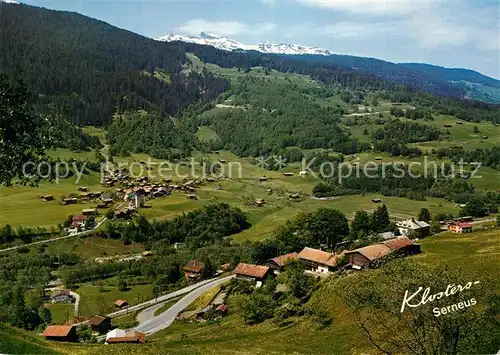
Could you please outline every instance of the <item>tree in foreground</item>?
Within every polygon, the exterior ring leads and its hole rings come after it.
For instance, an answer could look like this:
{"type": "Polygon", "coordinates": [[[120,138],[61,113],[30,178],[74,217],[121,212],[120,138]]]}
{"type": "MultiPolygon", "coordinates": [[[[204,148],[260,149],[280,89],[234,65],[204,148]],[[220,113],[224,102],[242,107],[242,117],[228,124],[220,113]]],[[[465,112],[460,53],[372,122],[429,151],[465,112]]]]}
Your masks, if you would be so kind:
{"type": "Polygon", "coordinates": [[[379,269],[357,274],[339,283],[338,294],[353,313],[360,328],[365,334],[369,342],[380,352],[386,354],[464,354],[495,353],[500,346],[500,321],[498,317],[500,310],[500,297],[495,293],[499,281],[467,273],[463,270],[451,269],[442,265],[433,267],[417,264],[413,259],[393,260],[379,269]],[[410,298],[409,304],[415,305],[422,301],[426,287],[430,288],[426,303],[412,308],[403,300],[410,298]],[[457,285],[468,288],[448,296],[431,296],[439,293],[457,289],[457,285]],[[410,297],[422,287],[421,291],[413,298],[410,297]]]}
{"type": "Polygon", "coordinates": [[[45,158],[45,150],[53,146],[55,134],[55,126],[51,118],[40,116],[34,112],[28,91],[21,82],[13,82],[4,75],[0,75],[0,185],[10,186],[14,182],[24,185],[35,185],[42,179],[35,172],[38,163],[45,158]],[[26,164],[32,162],[24,172],[26,164]]]}

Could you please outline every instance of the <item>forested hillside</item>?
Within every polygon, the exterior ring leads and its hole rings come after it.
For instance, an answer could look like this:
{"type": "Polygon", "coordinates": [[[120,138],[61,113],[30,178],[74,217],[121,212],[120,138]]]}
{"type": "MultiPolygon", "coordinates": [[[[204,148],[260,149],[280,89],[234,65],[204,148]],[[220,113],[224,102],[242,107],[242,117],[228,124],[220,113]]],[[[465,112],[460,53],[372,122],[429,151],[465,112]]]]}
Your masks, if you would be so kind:
{"type": "Polygon", "coordinates": [[[30,90],[39,94],[44,110],[54,112],[77,125],[104,125],[109,123],[114,112],[141,108],[175,115],[184,106],[194,102],[212,100],[228,88],[228,82],[207,72],[184,75],[181,69],[186,60],[184,51],[180,48],[146,38],[125,30],[119,29],[103,22],[74,13],[48,10],[31,6],[0,3],[0,68],[5,74],[16,75],[24,81],[30,90]],[[169,76],[160,79],[154,76],[160,69],[169,76]]]}

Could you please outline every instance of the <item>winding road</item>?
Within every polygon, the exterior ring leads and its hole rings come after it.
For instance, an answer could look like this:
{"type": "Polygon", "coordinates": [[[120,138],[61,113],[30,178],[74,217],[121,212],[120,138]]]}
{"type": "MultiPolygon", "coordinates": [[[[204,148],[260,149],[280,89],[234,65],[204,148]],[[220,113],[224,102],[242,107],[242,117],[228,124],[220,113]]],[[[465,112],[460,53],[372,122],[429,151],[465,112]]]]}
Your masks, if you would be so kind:
{"type": "Polygon", "coordinates": [[[200,296],[212,288],[226,282],[236,276],[234,275],[229,276],[217,279],[212,279],[200,286],[200,283],[196,284],[194,289],[182,298],[166,311],[157,316],[154,316],[154,312],[162,305],[156,305],[142,312],[144,314],[138,319],[139,324],[134,330],[148,334],[152,334],[157,332],[170,326],[176,318],[178,314],[186,308],[200,296]]]}

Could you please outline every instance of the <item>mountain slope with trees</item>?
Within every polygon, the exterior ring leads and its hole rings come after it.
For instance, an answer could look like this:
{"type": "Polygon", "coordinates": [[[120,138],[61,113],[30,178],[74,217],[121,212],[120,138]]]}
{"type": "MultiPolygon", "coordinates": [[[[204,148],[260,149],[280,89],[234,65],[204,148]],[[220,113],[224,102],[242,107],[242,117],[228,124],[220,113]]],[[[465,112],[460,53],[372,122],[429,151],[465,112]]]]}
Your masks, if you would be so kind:
{"type": "Polygon", "coordinates": [[[171,115],[176,114],[185,106],[194,102],[210,101],[228,88],[228,82],[207,72],[183,74],[182,67],[186,60],[185,52],[180,48],[153,40],[76,13],[49,10],[20,4],[16,5],[0,3],[0,47],[2,54],[0,58],[0,67],[4,73],[11,75],[16,74],[24,81],[30,90],[40,95],[40,100],[43,110],[53,112],[78,125],[104,125],[110,123],[113,113],[139,109],[162,112],[171,115]],[[161,80],[155,75],[160,69],[168,78],[161,80]]]}

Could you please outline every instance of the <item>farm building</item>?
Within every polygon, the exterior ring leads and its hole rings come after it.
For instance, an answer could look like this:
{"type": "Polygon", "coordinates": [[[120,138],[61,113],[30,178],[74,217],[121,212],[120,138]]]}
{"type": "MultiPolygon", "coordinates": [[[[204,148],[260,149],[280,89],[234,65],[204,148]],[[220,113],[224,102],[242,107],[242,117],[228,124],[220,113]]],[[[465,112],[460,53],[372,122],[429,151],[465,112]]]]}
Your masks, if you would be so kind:
{"type": "Polygon", "coordinates": [[[76,326],[52,325],[47,327],[44,331],[42,335],[48,340],[67,342],[75,342],[77,339],[76,326]]]}
{"type": "Polygon", "coordinates": [[[267,266],[272,269],[279,272],[283,271],[284,268],[287,263],[294,260],[298,259],[298,254],[294,252],[295,253],[291,253],[283,255],[270,259],[266,262],[266,266],[267,266]]]}
{"type": "Polygon", "coordinates": [[[380,203],[383,201],[379,198],[375,198],[371,200],[373,201],[371,202],[376,203],[380,203]]]}
{"type": "Polygon", "coordinates": [[[198,198],[197,196],[193,194],[190,194],[186,197],[190,200],[197,200],[198,198]]]}
{"type": "Polygon", "coordinates": [[[414,243],[413,241],[406,237],[401,237],[401,236],[396,238],[388,240],[382,242],[380,243],[388,247],[393,251],[400,251],[405,253],[406,254],[416,254],[420,253],[420,245],[414,243]]]}
{"type": "Polygon", "coordinates": [[[111,318],[106,316],[95,315],[89,319],[89,325],[91,326],[92,330],[101,333],[99,334],[104,334],[108,332],[111,328],[111,318]]]}
{"type": "Polygon", "coordinates": [[[46,202],[49,201],[53,201],[54,199],[53,195],[43,195],[45,196],[41,196],[41,199],[46,202]]]}
{"type": "Polygon", "coordinates": [[[185,273],[185,278],[189,280],[196,279],[202,279],[205,266],[205,264],[203,263],[195,260],[191,260],[183,267],[184,275],[185,273]]]}
{"type": "Polygon", "coordinates": [[[265,204],[265,200],[261,198],[257,199],[254,202],[255,205],[259,207],[264,205],[265,204]]]}
{"type": "Polygon", "coordinates": [[[106,334],[106,340],[110,338],[120,337],[124,337],[125,336],[127,332],[124,330],[117,328],[114,329],[110,331],[106,334]]]}
{"type": "Polygon", "coordinates": [[[106,343],[109,344],[127,343],[131,343],[144,344],[145,342],[145,334],[140,332],[134,331],[127,333],[123,336],[115,337],[111,337],[107,338],[106,343]]]}
{"type": "Polygon", "coordinates": [[[345,254],[347,256],[348,262],[352,267],[354,269],[360,270],[360,269],[368,267],[373,262],[382,258],[386,256],[392,252],[391,248],[383,244],[375,244],[361,248],[351,251],[346,251],[345,254]]]}
{"type": "Polygon", "coordinates": [[[88,192],[88,188],[86,187],[80,187],[79,186],[78,191],[83,192],[88,192]]]}
{"type": "Polygon", "coordinates": [[[115,302],[115,306],[119,308],[122,308],[128,306],[128,302],[125,300],[118,300],[115,302]]]}
{"type": "Polygon", "coordinates": [[[304,176],[308,175],[308,171],[300,171],[299,174],[299,176],[304,176]]]}
{"type": "Polygon", "coordinates": [[[272,274],[270,268],[266,266],[248,264],[244,263],[239,263],[235,269],[233,270],[233,274],[235,274],[237,278],[246,280],[259,281],[263,281],[272,274]]]}
{"type": "Polygon", "coordinates": [[[411,219],[405,220],[397,222],[396,225],[398,228],[401,235],[406,236],[411,236],[417,238],[422,238],[430,235],[430,225],[423,221],[419,221],[413,218],[411,219]]]}
{"type": "Polygon", "coordinates": [[[71,226],[74,228],[83,228],[88,217],[83,215],[76,215],[72,217],[72,222],[71,226]]]}
{"type": "Polygon", "coordinates": [[[284,175],[282,176],[289,177],[294,176],[294,174],[290,172],[286,172],[282,174],[284,175]]]}
{"type": "Polygon", "coordinates": [[[91,209],[83,209],[82,211],[82,215],[85,216],[91,216],[97,214],[97,209],[93,208],[91,209]]]}
{"type": "Polygon", "coordinates": [[[52,293],[50,297],[51,301],[51,303],[73,303],[75,300],[70,291],[68,290],[57,290],[52,293]]]}
{"type": "Polygon", "coordinates": [[[62,201],[64,205],[75,204],[79,201],[78,200],[77,198],[64,198],[62,201]]]}
{"type": "Polygon", "coordinates": [[[324,274],[328,273],[332,270],[336,268],[339,258],[339,256],[334,253],[332,253],[316,249],[306,247],[298,254],[298,258],[303,261],[307,268],[312,271],[324,274]]]}
{"type": "Polygon", "coordinates": [[[259,182],[260,181],[262,182],[267,181],[267,177],[263,176],[259,178],[259,182]]]}
{"type": "Polygon", "coordinates": [[[448,226],[448,230],[454,233],[462,234],[463,233],[471,233],[473,228],[473,224],[468,222],[453,222],[448,226]]]}

